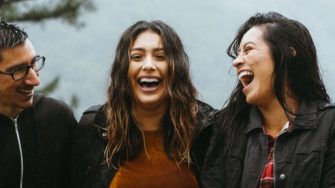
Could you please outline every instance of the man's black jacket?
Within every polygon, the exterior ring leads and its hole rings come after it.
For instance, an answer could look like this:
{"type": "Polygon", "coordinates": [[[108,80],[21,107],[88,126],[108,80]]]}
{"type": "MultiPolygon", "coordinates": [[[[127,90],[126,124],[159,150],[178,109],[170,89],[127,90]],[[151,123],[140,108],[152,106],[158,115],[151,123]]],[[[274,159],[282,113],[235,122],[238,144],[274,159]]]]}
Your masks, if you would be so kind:
{"type": "Polygon", "coordinates": [[[69,180],[69,167],[71,147],[70,138],[73,128],[77,123],[70,108],[63,103],[53,99],[39,95],[35,95],[33,101],[33,106],[21,112],[17,118],[17,122],[18,130],[15,129],[15,120],[0,114],[0,188],[18,188],[21,180],[24,188],[67,188],[69,180]],[[21,179],[21,163],[23,160],[23,178],[21,179]]]}

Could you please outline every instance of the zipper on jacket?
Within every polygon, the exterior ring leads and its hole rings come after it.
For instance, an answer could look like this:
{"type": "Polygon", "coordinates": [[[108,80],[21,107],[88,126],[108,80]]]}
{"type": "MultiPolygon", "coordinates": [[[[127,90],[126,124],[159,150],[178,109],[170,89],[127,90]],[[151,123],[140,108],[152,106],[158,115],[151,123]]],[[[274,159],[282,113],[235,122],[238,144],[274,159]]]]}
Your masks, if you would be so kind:
{"type": "Polygon", "coordinates": [[[24,170],[23,161],[23,154],[22,149],[21,142],[19,134],[18,125],[17,121],[18,117],[17,117],[13,119],[12,119],[14,124],[16,135],[16,136],[18,143],[20,156],[21,168],[20,184],[20,188],[24,187],[23,186],[23,174],[24,170]]]}

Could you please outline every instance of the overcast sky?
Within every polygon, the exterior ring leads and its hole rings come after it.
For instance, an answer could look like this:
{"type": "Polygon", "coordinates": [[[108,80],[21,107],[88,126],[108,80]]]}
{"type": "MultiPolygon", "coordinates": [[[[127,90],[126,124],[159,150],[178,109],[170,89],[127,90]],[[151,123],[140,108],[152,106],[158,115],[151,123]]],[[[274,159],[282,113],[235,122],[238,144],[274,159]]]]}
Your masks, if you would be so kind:
{"type": "Polygon", "coordinates": [[[334,84],[335,80],[335,63],[333,62],[335,45],[335,35],[334,13],[335,1],[330,0],[232,0],[120,0],[94,0],[97,10],[81,16],[80,20],[85,22],[86,26],[79,30],[57,20],[48,22],[44,25],[25,23],[23,26],[28,33],[38,53],[45,55],[47,59],[46,65],[41,76],[42,86],[59,74],[61,78],[60,87],[52,96],[68,102],[71,95],[76,93],[80,100],[80,106],[76,111],[77,117],[87,108],[92,105],[101,104],[106,100],[105,92],[108,81],[108,72],[113,58],[116,45],[120,36],[125,29],[139,20],[162,20],[174,28],[181,37],[191,61],[191,71],[193,80],[199,92],[199,98],[216,108],[221,108],[236,82],[236,77],[231,66],[231,60],[225,53],[227,47],[233,38],[239,26],[251,16],[258,12],[276,11],[287,17],[296,19],[306,25],[314,39],[318,52],[320,67],[329,93],[334,100],[335,94],[334,84]]]}

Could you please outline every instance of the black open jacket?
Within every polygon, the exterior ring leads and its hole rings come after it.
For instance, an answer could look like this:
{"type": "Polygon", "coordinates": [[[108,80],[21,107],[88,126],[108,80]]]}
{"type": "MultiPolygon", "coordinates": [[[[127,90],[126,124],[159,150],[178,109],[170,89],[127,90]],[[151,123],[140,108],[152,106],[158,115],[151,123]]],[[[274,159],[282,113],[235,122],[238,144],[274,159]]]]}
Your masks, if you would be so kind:
{"type": "MultiPolygon", "coordinates": [[[[276,188],[322,188],[335,187],[335,104],[331,104],[317,101],[311,102],[303,102],[300,106],[293,124],[292,131],[281,133],[276,139],[274,149],[274,183],[276,188]]],[[[240,187],[247,188],[256,188],[258,184],[262,170],[268,156],[267,138],[262,129],[262,119],[260,113],[256,107],[252,107],[249,116],[249,120],[245,125],[241,125],[236,138],[233,140],[230,152],[225,154],[220,158],[217,156],[211,156],[212,150],[221,136],[223,135],[217,135],[212,139],[208,153],[205,159],[201,181],[204,188],[236,188],[240,187]]],[[[225,126],[220,124],[220,122],[216,122],[214,127],[225,126]]],[[[218,117],[224,115],[218,112],[218,117]]]]}
{"type": "MultiPolygon", "coordinates": [[[[99,106],[94,106],[85,111],[81,119],[78,127],[75,131],[74,138],[74,146],[71,165],[71,188],[108,188],[117,170],[113,168],[109,168],[105,162],[104,151],[107,143],[106,132],[106,118],[103,109],[104,106],[98,105],[99,106]]],[[[216,111],[208,105],[199,101],[199,111],[198,115],[199,125],[199,133],[194,140],[191,151],[192,163],[192,170],[199,184],[201,167],[202,167],[204,157],[207,150],[212,131],[211,120],[216,111]]]]}
{"type": "Polygon", "coordinates": [[[26,109],[19,114],[16,121],[1,114],[0,115],[0,188],[19,188],[21,180],[24,188],[67,188],[69,183],[69,170],[70,154],[71,150],[70,145],[72,131],[77,122],[74,117],[71,109],[63,103],[53,99],[39,95],[35,95],[33,101],[32,107],[26,109]],[[21,163],[23,159],[23,176],[22,180],[21,163]],[[17,129],[15,128],[16,123],[17,129]]]}

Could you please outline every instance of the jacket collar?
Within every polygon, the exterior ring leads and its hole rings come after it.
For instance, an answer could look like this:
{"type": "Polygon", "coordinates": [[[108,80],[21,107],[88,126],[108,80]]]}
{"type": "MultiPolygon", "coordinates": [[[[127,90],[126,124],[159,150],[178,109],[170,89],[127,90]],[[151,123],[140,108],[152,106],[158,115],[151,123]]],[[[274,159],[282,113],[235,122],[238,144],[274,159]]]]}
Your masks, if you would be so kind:
{"type": "MultiPolygon", "coordinates": [[[[313,129],[317,127],[316,119],[317,115],[317,113],[325,104],[326,103],[315,101],[311,102],[302,102],[299,107],[295,118],[292,122],[294,126],[293,130],[296,129],[313,129]]],[[[261,113],[260,112],[256,106],[252,106],[249,115],[249,120],[247,123],[246,129],[245,130],[245,134],[257,129],[262,129],[263,124],[262,119],[261,113]]]]}
{"type": "MultiPolygon", "coordinates": [[[[34,95],[33,102],[32,106],[25,109],[18,114],[17,117],[21,117],[27,115],[25,114],[29,114],[44,97],[44,95],[43,94],[39,94],[35,93],[34,95]]],[[[1,113],[0,114],[0,120],[12,121],[13,118],[7,116],[1,113]]]]}
{"type": "Polygon", "coordinates": [[[312,101],[314,102],[302,102],[299,107],[298,111],[295,118],[293,122],[294,126],[294,129],[313,129],[317,127],[317,114],[320,110],[320,107],[323,106],[324,103],[316,101],[312,101]]]}
{"type": "MultiPolygon", "coordinates": [[[[33,110],[33,107],[30,107],[25,109],[16,116],[17,119],[21,119],[27,116],[30,116],[33,110]]],[[[0,122],[11,122],[12,124],[14,118],[12,118],[0,113],[0,122]]]]}
{"type": "Polygon", "coordinates": [[[261,113],[260,112],[256,106],[252,106],[249,113],[249,121],[247,123],[245,131],[245,134],[247,134],[252,131],[257,129],[261,130],[263,125],[261,113]]]}

